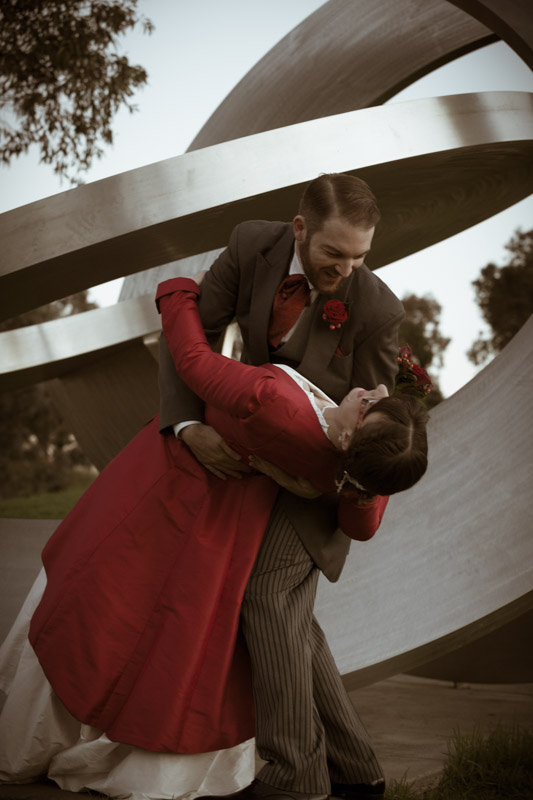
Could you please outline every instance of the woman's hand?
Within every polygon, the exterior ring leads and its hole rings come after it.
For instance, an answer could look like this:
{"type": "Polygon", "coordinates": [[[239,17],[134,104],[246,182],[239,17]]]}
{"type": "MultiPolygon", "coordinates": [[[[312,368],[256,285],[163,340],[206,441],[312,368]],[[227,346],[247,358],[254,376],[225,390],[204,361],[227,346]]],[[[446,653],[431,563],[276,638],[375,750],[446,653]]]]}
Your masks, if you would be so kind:
{"type": "Polygon", "coordinates": [[[313,499],[321,495],[321,492],[316,489],[309,481],[302,477],[295,477],[291,475],[275,465],[257,456],[249,456],[249,463],[253,468],[271,478],[281,486],[294,494],[306,499],[313,499]]]}

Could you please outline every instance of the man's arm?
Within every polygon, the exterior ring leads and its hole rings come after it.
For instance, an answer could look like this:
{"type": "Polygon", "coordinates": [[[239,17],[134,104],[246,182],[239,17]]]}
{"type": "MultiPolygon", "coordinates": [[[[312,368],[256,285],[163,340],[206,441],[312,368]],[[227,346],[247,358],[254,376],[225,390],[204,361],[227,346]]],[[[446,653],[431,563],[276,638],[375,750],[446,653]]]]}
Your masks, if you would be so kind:
{"type": "Polygon", "coordinates": [[[162,433],[173,434],[173,425],[187,420],[197,420],[203,423],[204,415],[204,404],[188,387],[178,374],[164,335],[161,333],[159,344],[159,371],[160,419],[159,426],[162,433]]]}
{"type": "MultiPolygon", "coordinates": [[[[165,338],[162,333],[160,340],[159,382],[160,398],[160,432],[173,434],[173,426],[181,422],[195,420],[201,423],[187,426],[180,431],[180,436],[196,457],[207,469],[220,478],[227,476],[240,477],[242,472],[248,472],[249,468],[234,451],[229,448],[213,428],[204,424],[204,404],[178,375],[165,338]]],[[[222,337],[224,330],[234,317],[239,281],[239,271],[237,255],[238,226],[233,231],[228,248],[221,253],[203,279],[201,299],[198,306],[201,320],[210,345],[215,350],[222,337]]]]}
{"type": "MultiPolygon", "coordinates": [[[[222,339],[225,328],[234,319],[239,280],[239,269],[237,255],[238,225],[232,233],[228,247],[220,254],[202,280],[201,296],[198,306],[199,315],[208,341],[211,347],[216,350],[222,339]]],[[[171,432],[172,426],[183,421],[195,419],[204,422],[204,404],[188,387],[178,374],[163,333],[160,340],[159,380],[160,402],[160,432],[171,432]]]]}

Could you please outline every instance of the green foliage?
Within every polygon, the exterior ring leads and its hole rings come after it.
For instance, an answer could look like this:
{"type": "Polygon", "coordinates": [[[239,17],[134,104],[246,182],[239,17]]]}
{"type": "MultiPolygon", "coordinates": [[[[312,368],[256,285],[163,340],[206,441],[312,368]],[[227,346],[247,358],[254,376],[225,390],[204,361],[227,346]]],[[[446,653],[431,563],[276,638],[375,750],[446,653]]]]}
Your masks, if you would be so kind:
{"type": "Polygon", "coordinates": [[[55,492],[43,491],[27,496],[15,496],[0,500],[0,517],[7,518],[34,519],[62,519],[67,515],[94,480],[96,472],[88,471],[74,472],[70,469],[66,474],[64,487],[55,492]]]}
{"type": "Polygon", "coordinates": [[[473,282],[476,294],[476,299],[484,319],[492,330],[492,334],[488,339],[481,336],[475,341],[467,354],[469,359],[476,365],[482,364],[504,348],[527,320],[533,311],[533,229],[525,233],[518,231],[505,248],[512,254],[508,264],[502,267],[490,263],[481,270],[480,277],[473,282]]]}
{"type": "Polygon", "coordinates": [[[414,782],[409,782],[404,778],[399,781],[394,780],[386,787],[385,800],[420,800],[420,794],[414,789],[414,782]]]}
{"type": "Polygon", "coordinates": [[[140,23],[148,34],[153,28],[151,21],[136,16],[136,0],[3,0],[0,4],[0,106],[4,113],[0,123],[0,159],[4,164],[24,152],[34,143],[40,147],[41,161],[54,165],[54,171],[76,183],[72,170],[86,170],[103,152],[100,142],[112,144],[111,120],[123,103],[131,112],[136,109],[129,100],[136,89],[147,82],[147,74],[142,67],[131,65],[126,57],[117,52],[117,38],[140,23]],[[10,126],[5,117],[5,112],[14,117],[14,124],[10,126]]]}
{"type": "Polygon", "coordinates": [[[509,730],[499,725],[485,737],[479,728],[467,736],[456,731],[450,745],[448,758],[438,786],[438,792],[432,800],[504,800],[530,800],[533,796],[533,732],[516,727],[509,730]]]}
{"type": "Polygon", "coordinates": [[[441,306],[431,295],[420,296],[412,294],[403,297],[402,301],[406,314],[399,331],[399,345],[408,345],[412,350],[420,366],[428,371],[431,366],[438,367],[443,367],[443,354],[451,339],[442,336],[439,329],[441,306]]]}
{"type": "Polygon", "coordinates": [[[424,791],[417,791],[414,783],[409,783],[405,780],[391,782],[386,791],[385,800],[533,800],[533,731],[517,727],[508,728],[498,725],[485,736],[479,728],[468,734],[462,734],[457,730],[448,746],[448,756],[442,773],[436,785],[424,791]]]}
{"type": "Polygon", "coordinates": [[[399,345],[411,347],[413,360],[429,373],[433,381],[433,388],[430,394],[424,400],[424,405],[430,409],[444,399],[436,377],[432,372],[431,367],[435,370],[443,365],[443,354],[451,339],[443,337],[439,329],[441,306],[430,294],[422,297],[412,294],[403,297],[402,302],[405,309],[406,315],[399,329],[399,345]]]}
{"type": "MultiPolygon", "coordinates": [[[[74,437],[65,425],[48,392],[45,385],[41,384],[0,394],[0,497],[8,497],[30,495],[40,491],[58,491],[67,484],[73,465],[89,463],[79,448],[74,437]]],[[[87,292],[82,292],[20,315],[0,324],[0,331],[41,323],[58,317],[96,308],[95,304],[87,301],[87,292]]]]}

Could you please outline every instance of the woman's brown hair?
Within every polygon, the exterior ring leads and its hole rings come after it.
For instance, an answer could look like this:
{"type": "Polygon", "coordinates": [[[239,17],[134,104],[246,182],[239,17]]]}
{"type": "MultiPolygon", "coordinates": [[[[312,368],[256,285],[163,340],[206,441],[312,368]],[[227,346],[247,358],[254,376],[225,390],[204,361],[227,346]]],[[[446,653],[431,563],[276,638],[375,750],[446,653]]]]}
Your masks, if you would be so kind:
{"type": "Polygon", "coordinates": [[[407,395],[399,395],[385,398],[372,405],[365,417],[366,421],[374,414],[378,413],[383,417],[374,423],[364,425],[356,431],[340,466],[370,494],[389,495],[408,489],[422,477],[427,468],[427,440],[426,427],[428,416],[427,411],[415,397],[407,395]]]}

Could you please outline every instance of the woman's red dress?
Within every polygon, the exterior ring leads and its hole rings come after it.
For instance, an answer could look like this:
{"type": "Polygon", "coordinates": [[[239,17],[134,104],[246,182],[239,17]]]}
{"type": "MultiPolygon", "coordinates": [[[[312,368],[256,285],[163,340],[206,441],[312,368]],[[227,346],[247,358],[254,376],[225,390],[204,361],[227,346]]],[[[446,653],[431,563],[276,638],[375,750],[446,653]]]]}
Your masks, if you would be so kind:
{"type": "MultiPolygon", "coordinates": [[[[110,739],[156,752],[196,753],[228,748],[255,735],[250,670],[246,648],[239,635],[239,610],[245,587],[277,494],[277,485],[263,475],[251,474],[239,479],[219,480],[201,466],[179,439],[159,435],[157,417],[107,466],[56,531],[42,553],[48,586],[31,622],[30,639],[49,682],[72,716],[105,732],[110,739]]],[[[206,400],[206,419],[242,457],[256,454],[312,481],[321,491],[333,492],[337,453],[323,433],[306,395],[286,373],[272,365],[249,367],[213,353],[207,344],[196,312],[197,285],[186,278],[163,283],[158,292],[165,332],[179,371],[192,389],[206,400]]],[[[379,497],[373,506],[361,509],[342,499],[339,509],[339,526],[354,539],[370,539],[378,526],[388,499],[379,497]]]]}

